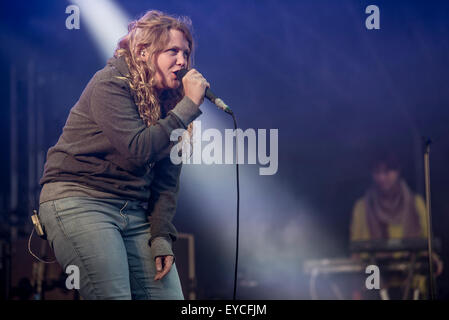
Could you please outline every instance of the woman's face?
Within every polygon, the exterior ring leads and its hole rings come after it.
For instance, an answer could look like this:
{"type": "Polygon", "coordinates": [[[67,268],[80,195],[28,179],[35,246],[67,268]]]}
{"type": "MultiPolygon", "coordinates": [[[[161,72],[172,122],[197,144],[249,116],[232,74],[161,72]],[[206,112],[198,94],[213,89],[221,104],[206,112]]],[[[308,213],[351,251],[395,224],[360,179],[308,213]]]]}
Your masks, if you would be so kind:
{"type": "Polygon", "coordinates": [[[181,83],[177,78],[175,72],[181,69],[186,68],[190,54],[189,44],[184,35],[181,31],[172,29],[170,32],[170,39],[168,44],[162,53],[155,57],[155,61],[154,65],[156,69],[156,87],[159,89],[175,89],[179,87],[181,83]]]}

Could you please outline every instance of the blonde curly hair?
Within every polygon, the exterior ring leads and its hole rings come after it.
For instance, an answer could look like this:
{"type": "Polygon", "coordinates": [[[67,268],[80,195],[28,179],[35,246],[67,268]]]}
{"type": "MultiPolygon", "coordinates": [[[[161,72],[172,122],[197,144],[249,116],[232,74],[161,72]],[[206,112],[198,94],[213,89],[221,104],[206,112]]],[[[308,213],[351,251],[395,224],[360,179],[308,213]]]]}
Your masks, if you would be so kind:
{"type": "MultiPolygon", "coordinates": [[[[126,78],[130,87],[134,94],[134,99],[141,117],[147,126],[153,125],[161,118],[162,112],[166,113],[170,110],[183,98],[184,94],[182,84],[178,89],[164,91],[160,96],[156,88],[155,77],[156,72],[155,67],[152,63],[159,54],[165,50],[170,40],[170,30],[178,30],[183,33],[189,45],[190,52],[187,62],[187,68],[190,68],[194,46],[191,28],[191,20],[187,17],[175,17],[156,10],[147,11],[140,19],[131,22],[128,26],[128,34],[120,40],[114,54],[115,57],[124,57],[130,72],[129,76],[126,78]],[[139,58],[140,54],[144,48],[149,56],[148,64],[139,58]]],[[[193,128],[193,124],[190,124],[188,130],[191,135],[193,128]]]]}

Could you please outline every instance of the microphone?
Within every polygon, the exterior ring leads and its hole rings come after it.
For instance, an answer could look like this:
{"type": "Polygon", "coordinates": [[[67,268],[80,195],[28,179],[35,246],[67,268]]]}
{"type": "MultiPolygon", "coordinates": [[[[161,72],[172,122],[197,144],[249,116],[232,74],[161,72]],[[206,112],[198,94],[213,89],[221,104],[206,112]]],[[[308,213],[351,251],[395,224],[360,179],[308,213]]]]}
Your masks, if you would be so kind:
{"type": "MultiPolygon", "coordinates": [[[[223,100],[216,96],[210,89],[211,88],[206,88],[205,95],[206,99],[207,98],[213,103],[220,109],[231,115],[233,114],[232,110],[225,104],[223,100]]],[[[182,69],[178,71],[177,70],[176,75],[178,80],[181,81],[182,79],[189,70],[186,69],[182,69]]]]}

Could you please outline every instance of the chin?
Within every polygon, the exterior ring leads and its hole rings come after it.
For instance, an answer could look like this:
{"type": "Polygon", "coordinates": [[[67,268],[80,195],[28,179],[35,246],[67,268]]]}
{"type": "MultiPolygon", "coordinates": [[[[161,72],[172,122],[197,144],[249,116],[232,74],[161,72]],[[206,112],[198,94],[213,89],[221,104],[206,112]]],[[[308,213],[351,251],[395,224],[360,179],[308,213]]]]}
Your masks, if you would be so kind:
{"type": "Polygon", "coordinates": [[[158,86],[157,88],[162,91],[167,90],[173,90],[178,89],[180,85],[176,83],[167,83],[169,84],[165,84],[161,86],[158,86]]]}
{"type": "Polygon", "coordinates": [[[180,85],[179,81],[173,81],[174,82],[171,82],[169,87],[171,88],[169,89],[177,89],[181,86],[180,85]]]}

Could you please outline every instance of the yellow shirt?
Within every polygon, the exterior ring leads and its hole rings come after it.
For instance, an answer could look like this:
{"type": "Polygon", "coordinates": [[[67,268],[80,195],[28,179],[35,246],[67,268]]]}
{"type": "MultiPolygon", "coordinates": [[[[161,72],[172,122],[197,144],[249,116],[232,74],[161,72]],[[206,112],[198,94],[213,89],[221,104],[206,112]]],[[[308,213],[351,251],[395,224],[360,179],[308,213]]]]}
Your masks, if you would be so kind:
{"type": "MultiPolygon", "coordinates": [[[[370,240],[370,233],[366,217],[366,204],[363,198],[359,198],[356,202],[353,209],[351,225],[350,230],[350,241],[361,241],[370,240]]],[[[419,195],[415,195],[415,201],[416,209],[420,218],[421,232],[420,236],[424,238],[427,237],[427,228],[426,211],[425,204],[423,198],[419,195]]],[[[390,224],[388,227],[389,238],[399,239],[403,238],[403,227],[401,224],[395,225],[390,224]]]]}

